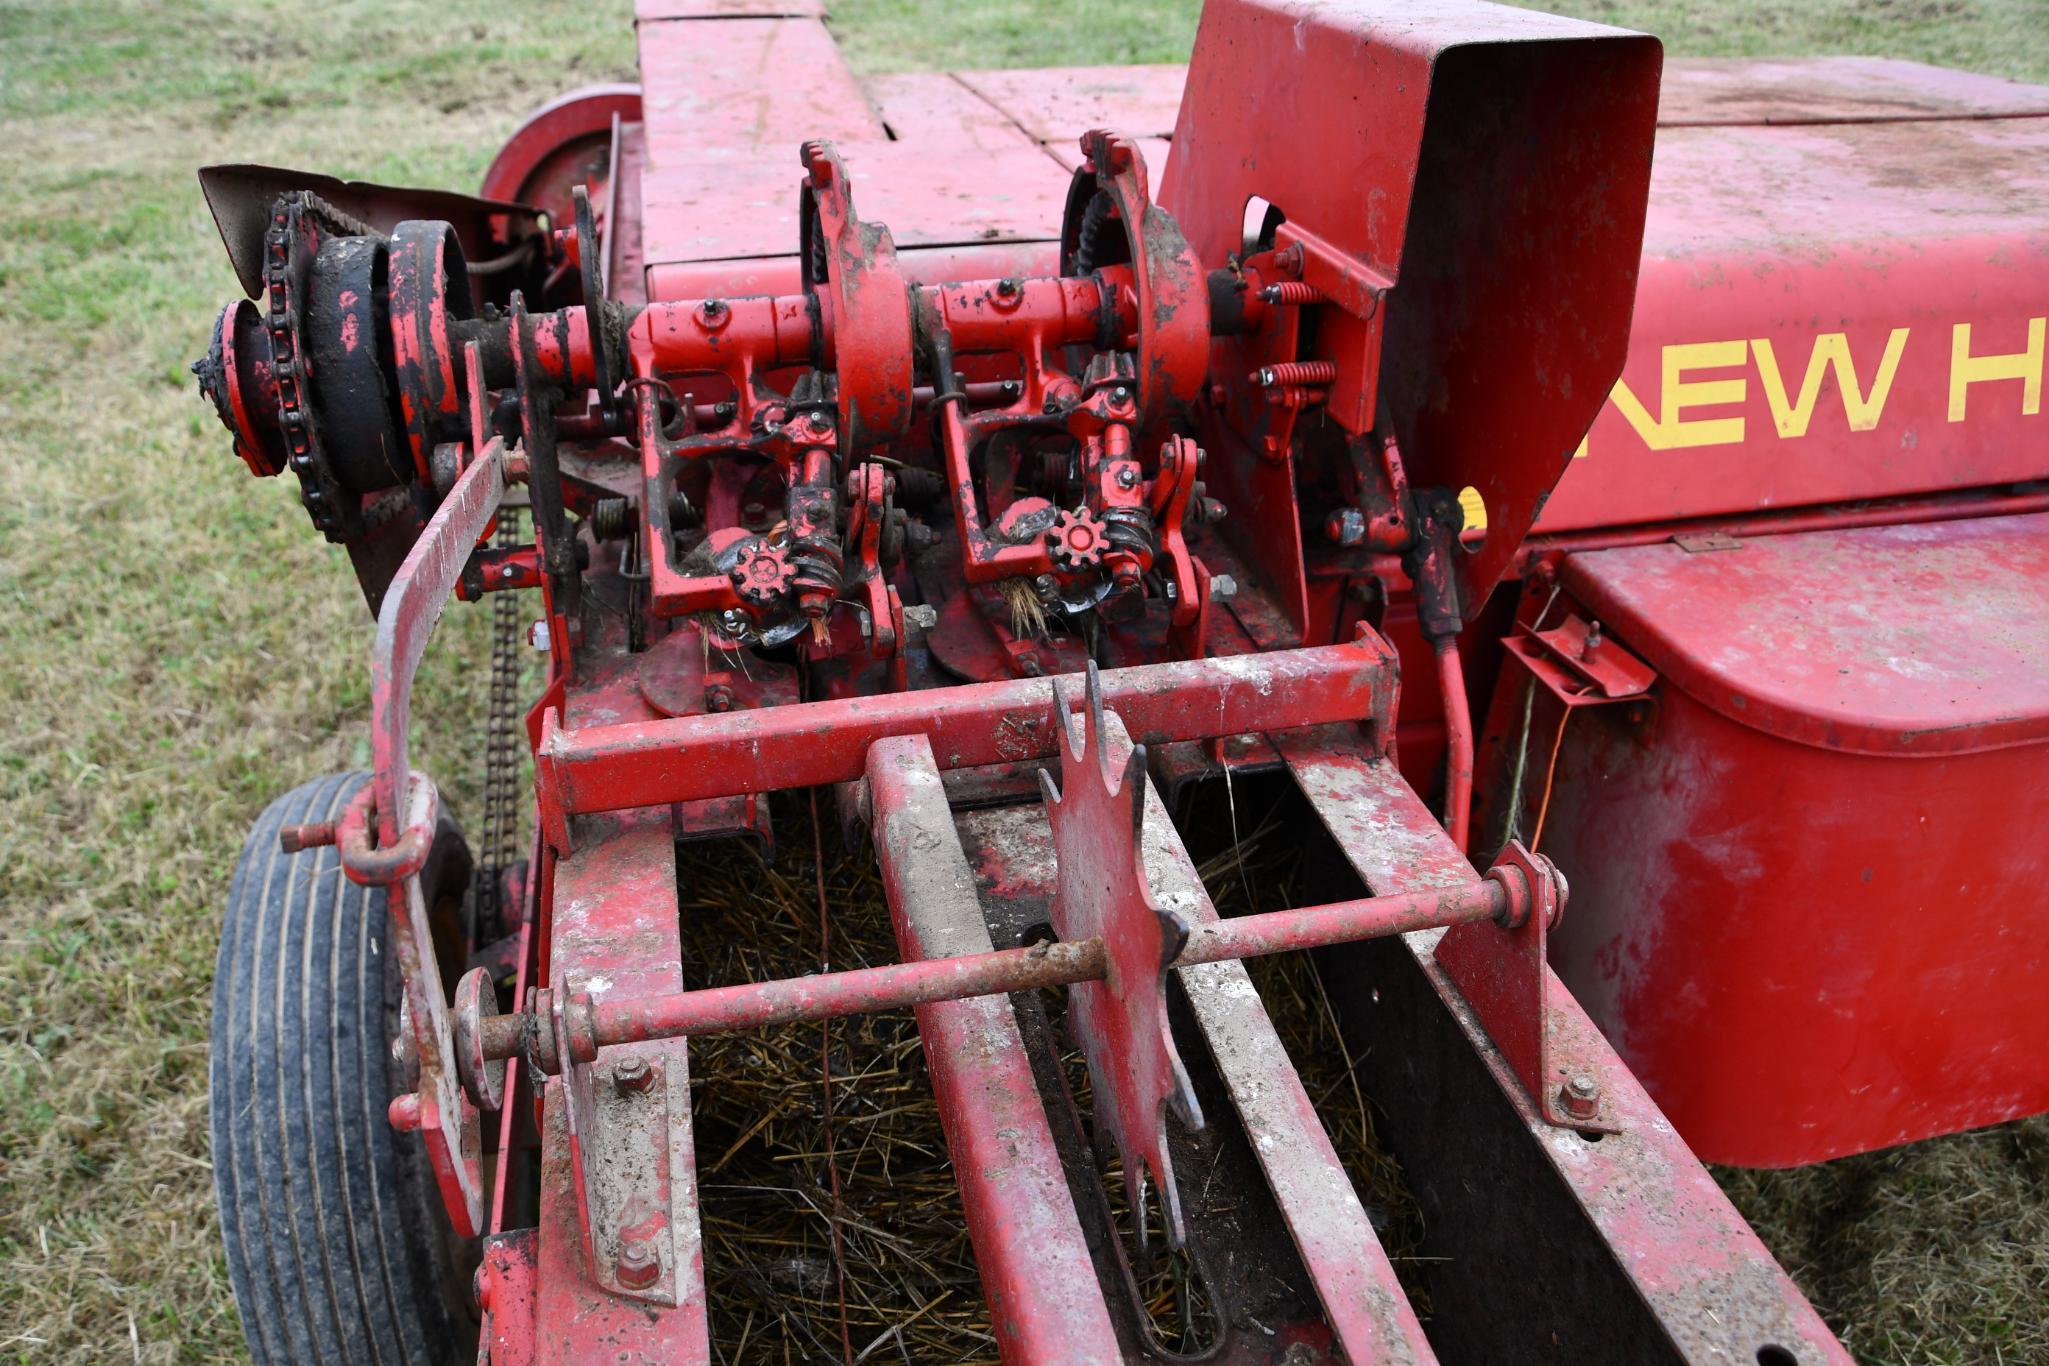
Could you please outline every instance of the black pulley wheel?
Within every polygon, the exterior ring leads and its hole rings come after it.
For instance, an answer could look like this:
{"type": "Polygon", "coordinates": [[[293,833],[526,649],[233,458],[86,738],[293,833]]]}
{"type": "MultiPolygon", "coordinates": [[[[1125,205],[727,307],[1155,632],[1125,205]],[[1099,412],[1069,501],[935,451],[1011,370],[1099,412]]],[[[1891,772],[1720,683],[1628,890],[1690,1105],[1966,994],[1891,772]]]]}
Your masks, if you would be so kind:
{"type": "MultiPolygon", "coordinates": [[[[388,932],[386,894],[345,880],[333,847],[282,853],[278,833],[284,825],[337,820],[370,775],[358,772],[308,782],[269,805],[248,835],[229,892],[217,964],[210,1061],[213,1168],[227,1263],[251,1356],[256,1362],[429,1363],[472,1358],[477,1328],[467,1289],[474,1249],[453,1241],[420,1136],[393,1130],[386,1117],[389,1100],[407,1087],[391,1054],[401,996],[397,952],[388,932]]],[[[462,894],[470,859],[451,821],[444,820],[421,884],[429,900],[462,894]]]]}

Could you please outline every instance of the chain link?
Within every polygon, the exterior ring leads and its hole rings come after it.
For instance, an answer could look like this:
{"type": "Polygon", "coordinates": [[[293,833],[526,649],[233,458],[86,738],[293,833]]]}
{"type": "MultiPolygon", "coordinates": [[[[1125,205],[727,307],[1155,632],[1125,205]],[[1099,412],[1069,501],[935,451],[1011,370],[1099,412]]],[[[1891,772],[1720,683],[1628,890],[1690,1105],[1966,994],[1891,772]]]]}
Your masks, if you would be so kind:
{"type": "MultiPolygon", "coordinates": [[[[511,590],[491,594],[491,666],[487,720],[483,819],[475,874],[474,901],[479,942],[486,942],[510,929],[503,922],[500,893],[504,871],[512,865],[516,854],[514,830],[518,804],[519,687],[522,668],[518,647],[519,595],[511,590]]],[[[496,549],[513,549],[521,544],[520,514],[517,508],[501,507],[494,542],[496,549]]]]}

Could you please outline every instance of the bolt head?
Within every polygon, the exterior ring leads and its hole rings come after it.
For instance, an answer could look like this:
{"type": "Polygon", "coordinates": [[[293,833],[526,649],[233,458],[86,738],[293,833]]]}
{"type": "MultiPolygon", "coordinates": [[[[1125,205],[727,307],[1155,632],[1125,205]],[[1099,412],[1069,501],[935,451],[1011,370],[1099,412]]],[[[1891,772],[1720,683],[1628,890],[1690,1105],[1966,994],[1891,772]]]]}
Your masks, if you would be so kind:
{"type": "Polygon", "coordinates": [[[1328,539],[1341,546],[1356,546],[1364,540],[1366,532],[1366,522],[1363,513],[1356,507],[1347,507],[1332,512],[1327,518],[1325,528],[1328,539]]]}
{"type": "Polygon", "coordinates": [[[1109,396],[1110,404],[1115,407],[1123,407],[1131,401],[1131,393],[1127,387],[1120,385],[1111,389],[1109,396]]]}
{"type": "Polygon", "coordinates": [[[1598,1085],[1590,1075],[1578,1074],[1569,1079],[1559,1092],[1559,1102],[1569,1115],[1581,1119],[1590,1119],[1598,1112],[1600,1092],[1598,1085]]]}
{"type": "Polygon", "coordinates": [[[651,1086],[654,1079],[654,1071],[645,1058],[630,1055],[614,1066],[612,1077],[615,1089],[620,1095],[642,1094],[651,1086]]]}
{"type": "Polygon", "coordinates": [[[1117,472],[1116,481],[1120,488],[1129,489],[1135,487],[1139,480],[1138,470],[1130,465],[1126,465],[1117,472]]]}
{"type": "Polygon", "coordinates": [[[927,604],[918,604],[904,608],[904,619],[907,627],[920,630],[929,630],[937,626],[938,612],[935,606],[927,604]]]}
{"type": "Polygon", "coordinates": [[[652,1239],[636,1237],[623,1240],[615,1265],[615,1274],[620,1284],[631,1289],[648,1289],[659,1280],[661,1273],[661,1261],[659,1252],[652,1239]]]}
{"type": "Polygon", "coordinates": [[[1238,592],[1238,586],[1233,576],[1226,574],[1217,574],[1210,579],[1209,590],[1211,598],[1218,601],[1227,600],[1236,596],[1238,592]]]}
{"type": "Polygon", "coordinates": [[[537,619],[530,627],[528,635],[530,645],[536,650],[545,651],[551,649],[551,638],[549,625],[546,619],[537,619]]]}

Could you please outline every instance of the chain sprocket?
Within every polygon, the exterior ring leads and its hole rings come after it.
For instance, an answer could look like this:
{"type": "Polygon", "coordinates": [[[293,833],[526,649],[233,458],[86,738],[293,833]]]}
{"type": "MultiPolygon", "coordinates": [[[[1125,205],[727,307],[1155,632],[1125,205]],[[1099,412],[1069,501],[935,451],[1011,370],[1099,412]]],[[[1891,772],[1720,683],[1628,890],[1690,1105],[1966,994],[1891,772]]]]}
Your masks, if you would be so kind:
{"type": "Polygon", "coordinates": [[[274,203],[264,251],[265,304],[278,397],[279,423],[287,449],[287,461],[302,485],[302,501],[316,527],[333,543],[356,539],[364,531],[359,507],[334,470],[322,438],[321,423],[311,399],[312,368],[305,335],[309,280],[323,243],[340,236],[384,240],[371,226],[340,211],[309,190],[283,194],[274,203]]]}

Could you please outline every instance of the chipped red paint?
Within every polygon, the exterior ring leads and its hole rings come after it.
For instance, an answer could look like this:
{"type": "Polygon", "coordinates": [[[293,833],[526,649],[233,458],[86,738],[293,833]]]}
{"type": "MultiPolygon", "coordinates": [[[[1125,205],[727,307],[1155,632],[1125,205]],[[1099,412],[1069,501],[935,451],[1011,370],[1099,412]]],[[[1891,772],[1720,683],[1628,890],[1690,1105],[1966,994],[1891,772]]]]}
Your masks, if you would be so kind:
{"type": "Polygon", "coordinates": [[[1058,787],[1047,768],[1039,776],[1055,851],[1056,881],[1047,917],[1064,942],[1100,941],[1104,958],[1102,980],[1075,984],[1069,995],[1067,1023],[1088,1064],[1098,1131],[1115,1141],[1141,1210],[1145,1209],[1148,1172],[1156,1185],[1169,1239],[1177,1248],[1187,1242],[1178,1185],[1174,1177],[1166,1128],[1169,1107],[1190,1130],[1203,1128],[1203,1116],[1173,1039],[1168,1019],[1166,970],[1187,943],[1190,925],[1184,915],[1156,904],[1149,890],[1141,847],[1145,758],[1142,747],[1128,747],[1113,759],[1099,677],[1090,664],[1080,725],[1072,714],[1070,697],[1054,684],[1054,716],[1058,729],[1058,787]]]}
{"type": "MultiPolygon", "coordinates": [[[[1010,1004],[1000,995],[919,1006],[918,1019],[994,1329],[1006,1360],[1108,1363],[1122,1358],[1010,1004]]],[[[875,845],[898,939],[907,961],[987,951],[991,943],[929,742],[916,736],[879,741],[870,752],[867,768],[875,845]]]]}
{"type": "MultiPolygon", "coordinates": [[[[1209,0],[1189,70],[853,77],[811,0],[639,0],[643,86],[581,90],[529,120],[491,167],[482,221],[451,229],[409,192],[370,196],[387,297],[352,292],[305,354],[347,358],[389,406],[390,442],[338,483],[367,533],[339,532],[380,615],[373,676],[373,785],[337,831],[349,873],[408,895],[395,935],[422,1077],[392,1119],[422,1129],[456,1229],[480,1228],[481,1155],[414,878],[432,830],[432,787],[408,767],[409,687],[447,598],[536,588],[549,685],[532,712],[539,832],[516,954],[520,999],[502,1016],[479,975],[460,994],[461,1058],[508,1057],[481,1292],[487,1361],[707,1358],[685,1034],[907,1004],[917,1010],[1000,1349],[1010,1360],[1118,1359],[1131,1327],[1095,1279],[1111,1262],[1033,1078],[1030,1012],[999,993],[1049,984],[1145,1016],[1147,1049],[1077,1008],[1106,1128],[1166,1178],[1158,1101],[1188,1089],[1256,1147],[1245,1166],[1316,1292],[1250,1352],[1382,1360],[1514,1356],[1469,1330],[1529,1314],[1560,1353],[1584,1346],[1552,1310],[1616,1311],[1683,1359],[1837,1359],[1840,1351],[1665,1121],[1742,1160],[1784,1160],[1950,1127],[2049,1102],[1994,1067],[1946,1090],[1879,1076],[1884,1123],[1867,1122],[1783,1047],[1776,1110],[1736,1087],[1771,1040],[1726,983],[1806,942],[1800,990],[1869,952],[1954,969],[1959,941],[2002,943],[2040,870],[2015,854],[1975,937],[1804,919],[1771,944],[1661,909],[1777,892],[1804,912],[1891,856],[1881,896],[1923,907],[1981,838],[2023,848],[2035,661],[1941,654],[1988,675],[1983,706],[1949,724],[1884,726],[1864,655],[1846,684],[1789,675],[1822,648],[1883,633],[1786,613],[1812,599],[1982,645],[2004,618],[1983,605],[1878,603],[1862,566],[1950,521],[2042,510],[2025,429],[2043,200],[2010,169],[2043,142],[2049,97],[1877,66],[1843,68],[1816,104],[1810,68],[1687,68],[1667,93],[1658,170],[1650,170],[1659,53],[1641,36],[1477,4],[1209,0]],[[1462,1259],[1455,1276],[1494,1301],[1419,1325],[1237,958],[1400,935],[1318,960],[1403,961],[1427,1011],[1413,1035],[1377,1035],[1362,1069],[1427,1055],[1438,1069],[1376,1096],[1392,1130],[1454,1116],[1486,1160],[1447,1179],[1495,1196],[1517,1253],[1462,1259]],[[678,959],[674,841],[768,830],[769,792],[863,781],[903,963],[689,992],[678,959]],[[1049,679],[1102,663],[1106,740],[1129,725],[1170,797],[1215,774],[1289,774],[1374,896],[1219,922],[1145,773],[1145,830],[1087,854],[1088,821],[1015,806],[953,817],[953,808],[1017,801],[1059,744],[1049,679]],[[1550,920],[1562,884],[1518,844],[1488,861],[1523,701],[1572,713],[1542,846],[1577,881],[1584,917],[1550,920]],[[1907,872],[1874,821],[1806,840],[1823,815],[1908,812],[1929,785],[1863,781],[1858,767],[1912,759],[1946,792],[1944,847],[1907,872]],[[1087,877],[1129,857],[1167,919],[1154,937],[1074,920],[1087,877]],[[1765,771],[1801,801],[1777,834],[1701,852],[1765,771]],[[1819,173],[1822,192],[1773,215],[1729,168],[1752,155],[1819,173]],[[1804,533],[1888,520],[1913,526],[1835,555],[1818,584],[1787,565],[1804,533]],[[986,917],[1053,896],[1069,942],[996,951],[986,917]],[[1942,146],[1993,162],[1986,202],[1938,225],[1942,146]],[[1545,964],[1548,944],[1669,1106],[1660,1111],[1545,964]],[[527,483],[534,543],[479,549],[506,484],[527,483]],[[1891,398],[1852,396],[1898,328],[1907,331],[1891,398]],[[1779,539],[1762,577],[1716,567],[1747,537],[1779,539]],[[1894,213],[1928,240],[1914,261],[1876,246],[1894,213]],[[1955,281],[1991,279],[1996,305],[1951,319],[1955,281]],[[1706,637],[1734,622],[1771,628],[1741,660],[1706,637]],[[1846,316],[1841,363],[1798,319],[1846,316]],[[1718,366],[1744,395],[1714,404],[1687,383],[1718,366]],[[1682,997],[1714,988],[1725,1010],[1706,1028],[1682,997]],[[1165,1001],[1184,1034],[1180,1070],[1160,1045],[1165,1001]],[[538,1177],[539,1227],[503,1226],[538,1177]],[[1090,628],[1043,633],[1030,604],[1090,628]],[[1863,460],[1873,439],[1916,460],[1863,460]]],[[[252,472],[291,468],[280,387],[317,428],[322,376],[275,362],[261,309],[226,309],[201,379],[252,472]]],[[[2045,998],[2027,955],[2008,952],[1973,978],[1977,1053],[2045,998]]],[[[1999,562],[1955,578],[1995,598],[2040,566],[1999,562]]],[[[1350,1024],[1378,1018],[1373,990],[1336,1002],[1350,1024]]],[[[1404,1156],[1420,1189],[1437,1177],[1429,1151],[1404,1156]]],[[[1525,807],[1554,774],[1524,762],[1525,807]]]]}
{"type": "MultiPolygon", "coordinates": [[[[543,1103],[539,1293],[535,1318],[538,1362],[632,1359],[697,1362],[707,1358],[705,1291],[689,1106],[687,1042],[676,1041],[605,1048],[593,1064],[579,1064],[549,1079],[543,1103]],[[657,1279],[649,1287],[622,1285],[615,1268],[626,1238],[647,1239],[660,1255],[657,1279]],[[630,1056],[657,1070],[658,1084],[626,1098],[613,1093],[609,1071],[630,1056]]],[[[608,1002],[652,996],[681,987],[673,824],[665,809],[603,818],[590,843],[555,865],[549,979],[554,989],[608,1002]]]]}
{"type": "MultiPolygon", "coordinates": [[[[737,790],[776,790],[853,780],[862,774],[869,745],[891,736],[922,733],[931,737],[942,768],[1050,757],[1053,751],[1051,684],[1041,679],[953,687],[943,692],[806,703],[765,711],[569,729],[557,724],[537,749],[537,780],[545,804],[562,813],[616,810],[727,794],[737,790]]],[[[1367,632],[1356,643],[1269,654],[1147,665],[1103,673],[1104,696],[1135,735],[1147,743],[1367,719],[1387,712],[1391,680],[1385,644],[1367,632]]],[[[551,837],[567,840],[566,819],[551,837]]]]}
{"type": "MultiPolygon", "coordinates": [[[[1685,1360],[1752,1360],[1765,1345],[1779,1345],[1800,1361],[1849,1362],[1847,1354],[1563,986],[1547,972],[1545,1019],[1554,1052],[1595,1078],[1617,1131],[1594,1143],[1548,1123],[1529,1101],[1522,1083],[1434,956],[1443,931],[1420,931],[1400,941],[1426,975],[1439,999],[1492,1069],[1501,1092],[1521,1112],[1532,1142],[1620,1262],[1628,1281],[1651,1306],[1685,1360]]],[[[1471,871],[1390,762],[1351,743],[1331,744],[1302,734],[1276,738],[1291,771],[1326,829],[1369,889],[1379,892],[1455,885],[1471,871]]]]}

